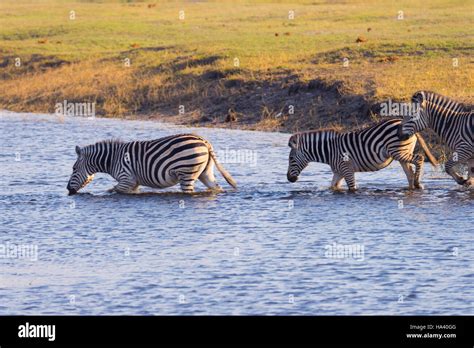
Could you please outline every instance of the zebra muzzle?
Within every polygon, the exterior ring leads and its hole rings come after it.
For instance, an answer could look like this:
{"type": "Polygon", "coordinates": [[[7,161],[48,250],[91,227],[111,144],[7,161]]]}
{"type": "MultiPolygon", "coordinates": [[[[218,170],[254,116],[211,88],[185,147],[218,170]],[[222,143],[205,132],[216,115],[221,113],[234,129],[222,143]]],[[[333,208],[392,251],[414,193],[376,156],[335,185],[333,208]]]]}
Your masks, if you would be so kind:
{"type": "Polygon", "coordinates": [[[298,177],[299,176],[293,176],[288,173],[287,176],[288,181],[293,183],[297,181],[298,177]]]}
{"type": "Polygon", "coordinates": [[[69,183],[68,182],[67,189],[69,191],[69,195],[73,195],[73,194],[77,193],[77,190],[72,188],[71,187],[69,183]]]}

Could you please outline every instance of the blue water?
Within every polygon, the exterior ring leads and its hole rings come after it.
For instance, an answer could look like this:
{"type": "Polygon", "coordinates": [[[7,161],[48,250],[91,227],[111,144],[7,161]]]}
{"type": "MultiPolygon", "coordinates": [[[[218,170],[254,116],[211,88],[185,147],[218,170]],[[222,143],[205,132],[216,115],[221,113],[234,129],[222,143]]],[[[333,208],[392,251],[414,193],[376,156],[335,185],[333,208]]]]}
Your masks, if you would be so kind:
{"type": "Polygon", "coordinates": [[[0,120],[0,314],[143,314],[147,315],[290,314],[314,315],[361,314],[474,314],[474,192],[458,185],[444,174],[435,172],[427,164],[424,177],[425,191],[408,192],[405,176],[397,162],[377,173],[361,173],[356,176],[360,189],[357,194],[335,193],[328,189],[332,176],[328,166],[312,163],[295,184],[286,181],[288,153],[288,134],[181,127],[152,122],[75,118],[1,112],[0,120]],[[178,186],[164,191],[145,189],[138,195],[109,194],[105,191],[114,185],[114,180],[102,173],[76,196],[67,196],[66,186],[76,157],[74,147],[114,137],[126,140],[151,139],[182,132],[195,132],[207,138],[215,147],[225,166],[240,185],[237,191],[232,190],[218,173],[217,180],[229,191],[218,194],[207,193],[201,183],[196,186],[202,193],[189,196],[180,193],[178,186]],[[2,254],[2,246],[35,246],[38,253],[25,257],[2,254]],[[334,244],[353,250],[343,255],[327,253],[334,244]],[[237,162],[227,155],[233,151],[251,154],[237,162]]]}

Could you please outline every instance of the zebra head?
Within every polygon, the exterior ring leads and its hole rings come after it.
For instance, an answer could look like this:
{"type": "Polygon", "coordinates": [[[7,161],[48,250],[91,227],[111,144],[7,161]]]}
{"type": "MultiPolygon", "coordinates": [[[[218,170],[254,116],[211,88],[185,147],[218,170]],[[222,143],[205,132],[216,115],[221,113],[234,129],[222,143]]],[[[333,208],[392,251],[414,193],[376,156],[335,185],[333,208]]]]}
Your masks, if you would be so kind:
{"type": "Polygon", "coordinates": [[[67,188],[69,192],[69,195],[72,195],[92,181],[95,172],[91,166],[89,162],[88,157],[85,151],[78,146],[76,146],[77,159],[73,167],[73,172],[68,183],[67,188]]]}
{"type": "Polygon", "coordinates": [[[429,110],[427,110],[427,95],[425,91],[420,91],[415,93],[412,97],[412,105],[416,106],[413,113],[409,115],[405,115],[402,122],[400,124],[398,130],[398,135],[399,139],[403,141],[409,139],[413,135],[423,130],[428,127],[429,123],[429,110]]]}
{"type": "Polygon", "coordinates": [[[289,165],[287,174],[287,178],[289,182],[296,182],[299,176],[303,169],[307,167],[309,160],[307,157],[306,151],[300,146],[300,134],[295,134],[290,137],[288,145],[291,148],[289,156],[289,165]]]}

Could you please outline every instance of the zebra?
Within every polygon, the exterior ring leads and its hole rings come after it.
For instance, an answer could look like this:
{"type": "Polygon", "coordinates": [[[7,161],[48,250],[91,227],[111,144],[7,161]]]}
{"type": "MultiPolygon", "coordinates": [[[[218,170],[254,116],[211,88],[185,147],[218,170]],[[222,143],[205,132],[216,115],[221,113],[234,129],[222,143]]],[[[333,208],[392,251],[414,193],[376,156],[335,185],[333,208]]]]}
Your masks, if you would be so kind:
{"type": "Polygon", "coordinates": [[[419,112],[411,117],[405,117],[399,128],[399,135],[400,139],[405,139],[414,134],[427,128],[431,128],[453,152],[453,156],[445,163],[445,170],[458,184],[468,186],[474,184],[474,119],[473,110],[447,97],[432,92],[424,91],[418,91],[412,97],[412,103],[416,103],[419,107],[419,112]],[[468,164],[469,179],[465,179],[454,170],[455,164],[468,164]]]}
{"type": "Polygon", "coordinates": [[[73,171],[67,186],[70,195],[74,194],[93,180],[95,173],[100,172],[109,174],[119,182],[109,192],[129,193],[136,192],[140,185],[156,188],[164,188],[173,186],[179,183],[183,192],[191,194],[194,190],[194,183],[198,179],[206,186],[212,190],[218,191],[222,190],[215,180],[214,173],[214,165],[232,187],[237,188],[236,183],[232,177],[218,161],[211,144],[202,137],[192,134],[177,134],[154,140],[144,141],[123,142],[118,140],[107,140],[83,147],[76,146],[77,159],[73,167],[73,171]]]}
{"type": "Polygon", "coordinates": [[[294,134],[290,137],[288,145],[291,149],[289,156],[289,165],[287,175],[288,181],[295,182],[302,171],[312,161],[329,164],[333,173],[331,188],[335,190],[340,190],[343,178],[351,192],[356,191],[355,172],[377,171],[389,165],[394,159],[399,161],[407,177],[410,189],[423,189],[420,180],[425,157],[421,154],[414,154],[414,148],[418,139],[423,150],[432,164],[437,166],[437,161],[430,152],[423,139],[420,135],[410,137],[406,140],[400,141],[398,137],[398,128],[402,120],[394,118],[379,123],[365,129],[347,132],[341,132],[334,130],[307,131],[294,134]],[[414,164],[416,169],[414,174],[410,165],[414,164]]]}

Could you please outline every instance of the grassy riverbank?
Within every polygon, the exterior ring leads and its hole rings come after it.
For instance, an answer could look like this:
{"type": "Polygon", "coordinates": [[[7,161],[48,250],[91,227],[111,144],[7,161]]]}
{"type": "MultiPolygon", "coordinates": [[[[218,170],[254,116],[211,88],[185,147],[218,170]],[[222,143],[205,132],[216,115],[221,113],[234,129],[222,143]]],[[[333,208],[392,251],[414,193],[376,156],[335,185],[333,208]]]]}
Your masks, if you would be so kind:
{"type": "Polygon", "coordinates": [[[370,122],[377,110],[376,103],[387,99],[406,100],[418,89],[429,89],[469,103],[473,102],[474,51],[473,44],[472,5],[463,0],[407,1],[299,1],[295,3],[235,1],[229,2],[149,2],[89,1],[74,2],[55,0],[33,1],[3,0],[0,5],[0,108],[16,111],[54,112],[56,103],[69,102],[95,102],[97,115],[108,117],[134,117],[155,118],[184,124],[288,131],[331,126],[347,129],[370,122]]]}

